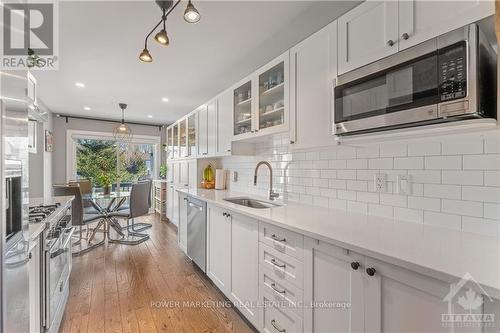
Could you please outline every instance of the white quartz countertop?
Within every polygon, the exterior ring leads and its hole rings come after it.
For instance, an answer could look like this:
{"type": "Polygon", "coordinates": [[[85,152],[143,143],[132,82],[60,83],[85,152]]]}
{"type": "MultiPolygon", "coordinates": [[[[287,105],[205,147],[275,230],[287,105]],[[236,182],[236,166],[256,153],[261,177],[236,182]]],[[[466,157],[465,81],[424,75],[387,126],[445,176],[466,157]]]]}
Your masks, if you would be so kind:
{"type": "Polygon", "coordinates": [[[500,298],[500,238],[456,231],[443,228],[354,213],[340,210],[290,203],[280,207],[264,209],[249,208],[224,201],[225,198],[246,196],[266,200],[257,196],[234,192],[198,189],[179,189],[178,191],[213,204],[258,220],[272,224],[381,260],[454,284],[468,272],[488,293],[491,297],[500,298]]]}
{"type": "Polygon", "coordinates": [[[32,223],[30,224],[29,225],[29,238],[30,242],[33,241],[35,241],[38,236],[45,230],[46,226],[46,224],[44,223],[32,223]]]}

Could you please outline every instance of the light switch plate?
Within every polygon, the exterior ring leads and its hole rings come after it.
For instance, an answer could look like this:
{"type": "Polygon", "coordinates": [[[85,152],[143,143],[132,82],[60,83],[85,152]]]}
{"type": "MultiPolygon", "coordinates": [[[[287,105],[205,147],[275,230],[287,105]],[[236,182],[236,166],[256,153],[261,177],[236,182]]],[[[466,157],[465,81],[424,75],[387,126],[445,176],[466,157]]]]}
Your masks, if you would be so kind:
{"type": "Polygon", "coordinates": [[[398,194],[405,195],[410,195],[411,193],[411,179],[410,175],[398,175],[397,178],[397,190],[398,194]]]}

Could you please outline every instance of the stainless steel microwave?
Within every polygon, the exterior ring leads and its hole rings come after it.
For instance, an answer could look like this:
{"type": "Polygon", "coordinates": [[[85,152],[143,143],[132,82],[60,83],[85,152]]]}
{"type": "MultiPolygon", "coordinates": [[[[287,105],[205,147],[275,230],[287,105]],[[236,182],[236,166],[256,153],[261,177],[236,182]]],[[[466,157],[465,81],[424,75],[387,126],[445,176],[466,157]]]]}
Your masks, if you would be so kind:
{"type": "Polygon", "coordinates": [[[497,55],[483,33],[476,24],[471,24],[422,43],[370,64],[337,77],[334,90],[333,131],[335,135],[346,135],[425,125],[442,122],[474,118],[496,118],[497,98],[496,86],[497,74],[497,55]]]}

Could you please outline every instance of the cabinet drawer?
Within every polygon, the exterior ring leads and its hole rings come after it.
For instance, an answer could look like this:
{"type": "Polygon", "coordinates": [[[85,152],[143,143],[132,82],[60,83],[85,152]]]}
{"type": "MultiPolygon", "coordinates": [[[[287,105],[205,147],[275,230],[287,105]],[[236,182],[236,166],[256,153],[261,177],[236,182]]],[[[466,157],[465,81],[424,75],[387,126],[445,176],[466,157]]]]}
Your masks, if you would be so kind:
{"type": "Polygon", "coordinates": [[[294,232],[275,226],[263,223],[260,223],[259,228],[259,241],[270,246],[278,251],[289,255],[301,260],[303,259],[303,235],[294,232]]]}
{"type": "Polygon", "coordinates": [[[260,295],[264,296],[271,301],[285,313],[292,312],[301,318],[303,317],[303,311],[302,307],[303,301],[303,291],[297,287],[286,281],[276,279],[273,272],[268,269],[269,268],[261,268],[260,281],[260,295]]]}
{"type": "Polygon", "coordinates": [[[303,263],[288,255],[282,253],[260,242],[259,247],[259,262],[261,267],[271,272],[269,277],[275,278],[277,282],[284,281],[288,282],[303,290],[303,263]]]}
{"type": "Polygon", "coordinates": [[[267,298],[264,294],[264,301],[266,305],[263,312],[263,332],[270,333],[298,333],[302,332],[302,319],[292,313],[287,313],[272,305],[274,300],[267,298]]]}

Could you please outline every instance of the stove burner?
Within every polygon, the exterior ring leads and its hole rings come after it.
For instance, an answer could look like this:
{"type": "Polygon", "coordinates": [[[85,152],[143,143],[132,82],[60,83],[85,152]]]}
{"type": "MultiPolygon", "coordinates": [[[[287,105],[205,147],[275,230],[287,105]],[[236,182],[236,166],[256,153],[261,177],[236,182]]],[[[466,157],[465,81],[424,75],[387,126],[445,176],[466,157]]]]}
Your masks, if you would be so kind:
{"type": "Polygon", "coordinates": [[[57,204],[49,205],[42,205],[31,207],[29,207],[29,222],[31,223],[35,223],[43,221],[45,219],[55,211],[60,205],[60,203],[55,203],[57,204]]]}

